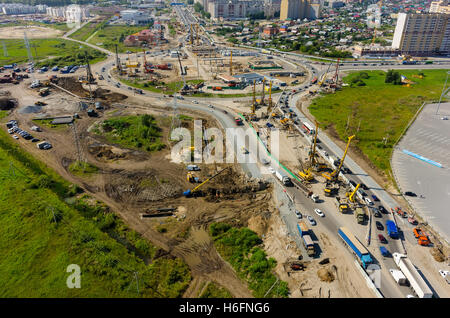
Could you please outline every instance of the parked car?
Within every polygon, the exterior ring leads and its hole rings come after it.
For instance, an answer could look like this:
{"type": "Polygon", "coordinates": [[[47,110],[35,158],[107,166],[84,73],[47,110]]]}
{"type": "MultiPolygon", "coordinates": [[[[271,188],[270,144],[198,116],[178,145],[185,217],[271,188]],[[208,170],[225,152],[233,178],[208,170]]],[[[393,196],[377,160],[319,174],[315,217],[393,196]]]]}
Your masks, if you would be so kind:
{"type": "Polygon", "coordinates": [[[372,197],[374,201],[379,201],[379,200],[376,195],[372,194],[371,197],[372,197]]]}
{"type": "Polygon", "coordinates": [[[349,180],[350,184],[355,187],[357,186],[356,182],[352,181],[354,180],[349,180]]]}
{"type": "Polygon", "coordinates": [[[316,221],[310,216],[307,217],[307,218],[310,224],[312,225],[316,225],[316,221]]]}
{"type": "Polygon", "coordinates": [[[349,168],[345,167],[344,166],[343,171],[345,174],[352,174],[352,172],[349,168]]]}
{"type": "Polygon", "coordinates": [[[417,197],[417,193],[416,195],[415,193],[410,191],[406,191],[404,194],[408,196],[415,197],[417,197]]]}
{"type": "Polygon", "coordinates": [[[378,209],[381,213],[386,214],[389,212],[383,207],[385,206],[380,205],[379,207],[378,205],[378,209]]]}
{"type": "Polygon", "coordinates": [[[362,194],[360,195],[364,197],[368,195],[363,191],[364,190],[358,189],[358,193],[362,194]]]}
{"type": "Polygon", "coordinates": [[[370,189],[363,183],[361,183],[360,187],[365,190],[366,190],[370,189]]]}
{"type": "Polygon", "coordinates": [[[380,212],[378,210],[374,209],[373,212],[374,210],[374,216],[378,218],[381,218],[382,216],[380,212]]]}
{"type": "Polygon", "coordinates": [[[17,140],[20,138],[16,135],[13,135],[12,137],[17,140]]]}
{"type": "Polygon", "coordinates": [[[380,242],[380,243],[387,244],[387,240],[386,239],[382,234],[378,234],[378,238],[380,242]]]}
{"type": "Polygon", "coordinates": [[[384,227],[381,222],[377,221],[374,223],[376,224],[376,228],[381,231],[385,230],[384,229],[384,227]]]}
{"type": "Polygon", "coordinates": [[[302,214],[297,210],[294,211],[298,219],[302,219],[302,214]]]}
{"type": "Polygon", "coordinates": [[[388,257],[389,255],[389,251],[385,248],[387,247],[381,246],[380,247],[380,251],[383,256],[388,257]]]}
{"type": "Polygon", "coordinates": [[[320,216],[320,217],[324,217],[325,215],[324,214],[320,209],[316,208],[314,210],[316,214],[320,216]]]}
{"type": "Polygon", "coordinates": [[[369,205],[373,205],[373,203],[368,197],[364,197],[365,202],[369,205]]]}

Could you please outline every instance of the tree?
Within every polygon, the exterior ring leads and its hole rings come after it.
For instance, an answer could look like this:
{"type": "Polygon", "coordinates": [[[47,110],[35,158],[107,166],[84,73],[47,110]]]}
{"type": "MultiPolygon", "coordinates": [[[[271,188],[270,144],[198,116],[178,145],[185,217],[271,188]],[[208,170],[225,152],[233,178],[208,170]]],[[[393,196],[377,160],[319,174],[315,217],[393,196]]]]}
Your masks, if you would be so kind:
{"type": "Polygon", "coordinates": [[[393,70],[389,70],[386,74],[385,81],[385,83],[391,83],[395,85],[401,85],[402,83],[401,76],[399,72],[393,70]]]}

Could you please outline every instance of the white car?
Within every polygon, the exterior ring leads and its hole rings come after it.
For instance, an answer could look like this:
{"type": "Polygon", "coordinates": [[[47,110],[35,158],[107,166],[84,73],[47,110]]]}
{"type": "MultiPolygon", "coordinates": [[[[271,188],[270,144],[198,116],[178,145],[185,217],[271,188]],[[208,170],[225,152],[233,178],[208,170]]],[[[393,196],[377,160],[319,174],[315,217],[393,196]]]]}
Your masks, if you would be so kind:
{"type": "Polygon", "coordinates": [[[270,173],[275,174],[275,169],[271,167],[268,167],[268,169],[270,173]]]}
{"type": "Polygon", "coordinates": [[[312,225],[316,225],[316,223],[314,219],[310,216],[307,216],[307,218],[310,224],[312,225]]]}
{"type": "Polygon", "coordinates": [[[16,135],[13,135],[12,137],[17,140],[20,138],[16,135]]]}
{"type": "Polygon", "coordinates": [[[302,219],[302,214],[297,210],[294,211],[298,219],[302,219]]]}
{"type": "Polygon", "coordinates": [[[214,108],[213,105],[209,104],[208,107],[210,108],[214,108]]]}
{"type": "Polygon", "coordinates": [[[194,104],[198,104],[198,101],[194,100],[193,102],[194,104]]]}
{"type": "Polygon", "coordinates": [[[373,205],[373,203],[368,197],[364,197],[365,202],[369,205],[373,205]]]}
{"type": "Polygon", "coordinates": [[[440,119],[442,120],[448,120],[448,118],[449,117],[445,116],[440,119]]]}
{"type": "Polygon", "coordinates": [[[324,217],[325,216],[323,212],[319,209],[315,208],[314,210],[316,214],[320,216],[320,217],[324,217]]]}

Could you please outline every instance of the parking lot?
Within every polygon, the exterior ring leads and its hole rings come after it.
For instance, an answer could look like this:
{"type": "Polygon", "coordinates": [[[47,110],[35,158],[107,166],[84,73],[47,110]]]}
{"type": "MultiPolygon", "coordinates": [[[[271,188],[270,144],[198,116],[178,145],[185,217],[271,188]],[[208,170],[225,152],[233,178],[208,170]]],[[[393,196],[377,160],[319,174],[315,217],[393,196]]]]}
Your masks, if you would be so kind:
{"type": "Polygon", "coordinates": [[[450,103],[442,103],[436,115],[437,104],[426,105],[416,120],[409,129],[394,151],[392,163],[392,167],[399,186],[403,193],[407,191],[412,192],[418,196],[405,196],[418,214],[428,222],[448,241],[450,236],[450,215],[447,210],[450,205],[450,120],[444,120],[445,117],[450,117],[450,103]],[[405,153],[404,150],[411,152],[443,165],[439,167],[405,153]]]}

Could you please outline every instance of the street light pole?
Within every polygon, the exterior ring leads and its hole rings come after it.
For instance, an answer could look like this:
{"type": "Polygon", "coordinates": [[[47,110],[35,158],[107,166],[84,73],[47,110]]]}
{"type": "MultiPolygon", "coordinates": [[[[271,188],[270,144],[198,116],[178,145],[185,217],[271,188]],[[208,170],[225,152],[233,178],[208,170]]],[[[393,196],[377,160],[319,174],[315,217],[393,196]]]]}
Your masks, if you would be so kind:
{"type": "Polygon", "coordinates": [[[436,115],[438,115],[438,113],[442,99],[447,90],[447,83],[450,72],[450,71],[448,71],[446,77],[446,78],[442,91],[439,101],[438,106],[436,111],[436,115]]]}

